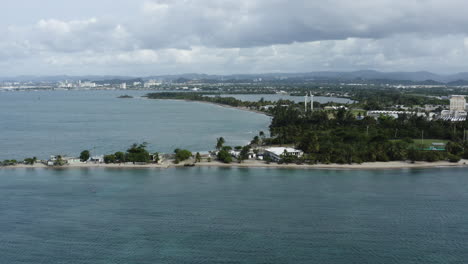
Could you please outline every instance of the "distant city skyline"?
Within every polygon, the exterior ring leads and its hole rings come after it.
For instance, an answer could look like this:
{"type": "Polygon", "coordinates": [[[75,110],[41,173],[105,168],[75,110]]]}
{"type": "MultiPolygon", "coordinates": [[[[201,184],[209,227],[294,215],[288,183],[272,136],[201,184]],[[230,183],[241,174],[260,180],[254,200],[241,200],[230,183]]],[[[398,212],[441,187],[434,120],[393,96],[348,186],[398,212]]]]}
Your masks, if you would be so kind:
{"type": "Polygon", "coordinates": [[[298,0],[294,1],[278,0],[229,0],[225,1],[207,0],[102,0],[98,1],[19,0],[2,3],[2,15],[0,19],[0,76],[37,75],[112,75],[141,76],[192,73],[221,74],[251,74],[283,72],[350,71],[370,69],[389,72],[394,71],[428,71],[444,74],[468,71],[468,21],[464,11],[468,6],[468,2],[459,0],[434,0],[430,1],[408,0],[366,0],[357,2],[344,0],[316,1],[298,0]]]}

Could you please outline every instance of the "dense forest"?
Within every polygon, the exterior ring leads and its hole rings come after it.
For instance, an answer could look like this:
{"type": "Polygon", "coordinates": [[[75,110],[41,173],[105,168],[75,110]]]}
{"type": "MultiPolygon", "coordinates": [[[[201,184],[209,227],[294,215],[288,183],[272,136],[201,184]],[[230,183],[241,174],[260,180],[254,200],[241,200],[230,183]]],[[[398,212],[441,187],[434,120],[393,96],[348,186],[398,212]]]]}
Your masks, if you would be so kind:
{"type": "Polygon", "coordinates": [[[449,159],[457,162],[461,157],[468,158],[468,146],[465,141],[464,133],[468,126],[468,122],[457,123],[439,120],[433,121],[428,121],[423,117],[401,115],[398,119],[383,116],[377,119],[366,117],[361,120],[356,119],[352,112],[344,109],[336,111],[317,111],[305,114],[295,107],[277,107],[272,111],[273,117],[270,128],[271,138],[267,140],[267,144],[293,144],[306,153],[304,161],[312,163],[356,163],[378,161],[407,160],[415,161],[419,160],[432,161],[449,159]],[[428,150],[421,138],[432,139],[447,142],[446,151],[436,150],[428,150]]]}

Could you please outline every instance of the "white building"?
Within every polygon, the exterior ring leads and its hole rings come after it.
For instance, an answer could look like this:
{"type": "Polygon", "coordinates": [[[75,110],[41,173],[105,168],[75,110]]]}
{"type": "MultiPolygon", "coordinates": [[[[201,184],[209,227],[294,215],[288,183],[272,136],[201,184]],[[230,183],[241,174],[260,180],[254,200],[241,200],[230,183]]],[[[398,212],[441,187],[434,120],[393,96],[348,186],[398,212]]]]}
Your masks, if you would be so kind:
{"type": "Polygon", "coordinates": [[[83,88],[94,88],[96,87],[96,83],[87,81],[83,82],[79,81],[79,86],[83,88]]]}
{"type": "Polygon", "coordinates": [[[149,81],[144,83],[144,88],[151,88],[155,86],[160,86],[161,84],[162,83],[155,81],[157,80],[149,80],[149,81]]]}
{"type": "Polygon", "coordinates": [[[301,150],[293,149],[295,148],[275,147],[271,147],[273,148],[269,148],[265,149],[265,156],[269,156],[273,161],[279,161],[285,156],[292,156],[299,157],[303,156],[303,152],[301,150]]]}
{"type": "Polygon", "coordinates": [[[467,112],[465,111],[458,111],[452,112],[449,110],[443,110],[441,113],[441,114],[440,118],[445,121],[458,122],[465,121],[467,118],[467,112]]]}
{"type": "Polygon", "coordinates": [[[401,111],[389,111],[377,110],[367,111],[367,116],[369,116],[377,119],[378,118],[381,116],[388,116],[396,118],[400,117],[399,116],[404,114],[409,116],[413,115],[425,117],[426,115],[426,114],[421,112],[401,111]]]}
{"type": "Polygon", "coordinates": [[[127,84],[125,83],[121,83],[120,86],[121,89],[127,89],[127,84]]]}
{"type": "Polygon", "coordinates": [[[71,157],[63,157],[63,160],[68,164],[80,164],[82,163],[80,159],[79,158],[71,157]]]}
{"type": "Polygon", "coordinates": [[[449,97],[450,101],[450,110],[445,110],[441,112],[441,119],[447,121],[457,122],[464,121],[467,119],[466,105],[466,100],[464,96],[462,95],[453,95],[449,97]]]}
{"type": "MultiPolygon", "coordinates": [[[[230,155],[236,158],[239,158],[240,156],[241,151],[232,150],[228,153],[232,154],[230,155]]],[[[257,156],[253,151],[249,151],[249,153],[247,155],[247,159],[253,159],[257,158],[257,156]]]]}
{"type": "Polygon", "coordinates": [[[466,105],[466,100],[464,96],[460,95],[452,95],[450,98],[450,111],[453,113],[457,111],[465,111],[466,105]]]}
{"type": "Polygon", "coordinates": [[[97,163],[103,163],[104,161],[104,155],[100,155],[98,156],[94,156],[89,159],[90,162],[97,163]]]}

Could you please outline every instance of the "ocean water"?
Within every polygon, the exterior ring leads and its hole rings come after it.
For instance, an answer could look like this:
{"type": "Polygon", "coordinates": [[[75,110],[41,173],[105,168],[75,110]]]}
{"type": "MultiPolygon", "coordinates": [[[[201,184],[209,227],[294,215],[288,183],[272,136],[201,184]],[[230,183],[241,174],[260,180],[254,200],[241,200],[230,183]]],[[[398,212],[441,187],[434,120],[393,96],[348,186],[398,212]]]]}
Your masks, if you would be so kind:
{"type": "Polygon", "coordinates": [[[148,92],[142,91],[42,91],[32,92],[0,92],[0,159],[22,159],[34,156],[45,158],[56,154],[78,156],[81,151],[86,149],[91,150],[92,154],[105,154],[125,150],[133,143],[149,142],[149,150],[168,153],[177,148],[186,148],[192,151],[206,151],[214,149],[216,138],[223,136],[229,145],[244,145],[261,131],[268,132],[270,118],[264,115],[202,103],[144,99],[140,97],[148,92]],[[134,95],[135,99],[118,99],[117,97],[124,94],[134,95]]]}
{"type": "Polygon", "coordinates": [[[468,175],[466,169],[458,168],[445,169],[361,171],[200,168],[182,168],[165,170],[153,169],[130,170],[90,169],[51,170],[45,169],[0,169],[0,263],[17,264],[56,263],[79,264],[130,263],[279,263],[361,264],[366,263],[410,263],[419,264],[468,263],[468,175]]]}

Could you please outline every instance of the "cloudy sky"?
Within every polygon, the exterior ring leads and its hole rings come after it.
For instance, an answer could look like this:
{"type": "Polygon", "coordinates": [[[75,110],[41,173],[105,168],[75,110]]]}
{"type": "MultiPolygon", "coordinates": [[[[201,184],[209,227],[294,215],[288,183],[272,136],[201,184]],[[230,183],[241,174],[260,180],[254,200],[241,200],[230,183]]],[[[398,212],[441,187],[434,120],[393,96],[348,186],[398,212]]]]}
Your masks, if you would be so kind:
{"type": "Polygon", "coordinates": [[[234,73],[299,72],[328,70],[341,71],[372,69],[384,71],[414,71],[425,70],[441,73],[468,71],[468,2],[464,0],[111,0],[16,0],[1,2],[0,31],[0,76],[30,75],[84,74],[149,75],[187,73],[229,74],[234,73]]]}

